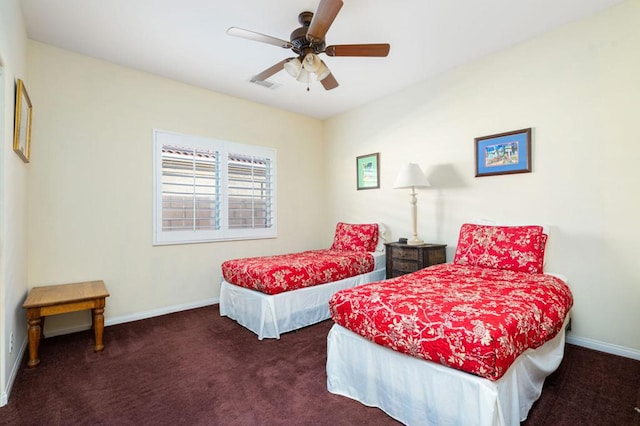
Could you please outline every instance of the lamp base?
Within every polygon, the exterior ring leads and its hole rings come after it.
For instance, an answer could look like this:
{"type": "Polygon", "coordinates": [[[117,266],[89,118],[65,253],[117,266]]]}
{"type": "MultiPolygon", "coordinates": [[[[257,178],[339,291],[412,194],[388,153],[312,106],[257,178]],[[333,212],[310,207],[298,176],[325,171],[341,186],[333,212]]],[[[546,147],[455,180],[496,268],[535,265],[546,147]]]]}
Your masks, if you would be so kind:
{"type": "Polygon", "coordinates": [[[407,241],[408,246],[409,245],[420,245],[424,244],[424,241],[416,238],[413,238],[407,241]]]}

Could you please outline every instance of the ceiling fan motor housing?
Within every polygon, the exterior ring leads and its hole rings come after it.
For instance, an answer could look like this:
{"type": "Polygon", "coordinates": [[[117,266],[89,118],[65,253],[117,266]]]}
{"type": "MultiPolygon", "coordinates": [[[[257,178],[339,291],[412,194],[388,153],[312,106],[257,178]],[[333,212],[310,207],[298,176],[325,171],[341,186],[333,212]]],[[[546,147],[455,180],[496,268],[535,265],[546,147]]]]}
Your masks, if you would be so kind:
{"type": "Polygon", "coordinates": [[[324,51],[326,44],[324,40],[320,43],[317,43],[312,45],[306,37],[308,29],[314,14],[311,12],[306,11],[299,14],[298,21],[302,26],[293,31],[290,36],[290,41],[293,45],[292,50],[299,55],[303,56],[309,53],[313,53],[317,54],[324,51]]]}

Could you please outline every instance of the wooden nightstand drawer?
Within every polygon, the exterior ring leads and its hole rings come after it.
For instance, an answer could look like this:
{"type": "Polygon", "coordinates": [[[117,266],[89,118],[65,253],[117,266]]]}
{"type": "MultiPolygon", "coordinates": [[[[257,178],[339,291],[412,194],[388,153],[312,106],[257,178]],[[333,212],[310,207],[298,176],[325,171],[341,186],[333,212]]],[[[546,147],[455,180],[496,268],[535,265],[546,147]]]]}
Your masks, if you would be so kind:
{"type": "Polygon", "coordinates": [[[406,273],[414,272],[422,268],[420,268],[418,263],[416,262],[407,262],[397,260],[393,262],[393,268],[394,270],[406,273]]]}
{"type": "Polygon", "coordinates": [[[434,250],[428,251],[428,261],[429,265],[433,265],[443,263],[447,262],[446,261],[446,256],[444,248],[443,250],[434,250]]]}
{"type": "Polygon", "coordinates": [[[395,247],[392,251],[392,256],[394,259],[398,259],[418,261],[419,257],[419,251],[405,247],[395,247]]]}
{"type": "Polygon", "coordinates": [[[397,277],[409,273],[414,272],[429,266],[446,262],[446,253],[445,251],[446,245],[442,244],[431,244],[411,245],[396,243],[386,243],[386,277],[389,278],[397,277]]]}

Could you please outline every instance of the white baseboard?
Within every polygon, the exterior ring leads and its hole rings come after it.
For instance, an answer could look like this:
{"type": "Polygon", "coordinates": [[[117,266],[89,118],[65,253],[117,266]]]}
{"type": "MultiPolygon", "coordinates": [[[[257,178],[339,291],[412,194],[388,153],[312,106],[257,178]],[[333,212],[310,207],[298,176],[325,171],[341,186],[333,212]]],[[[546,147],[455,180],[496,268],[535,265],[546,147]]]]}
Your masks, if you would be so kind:
{"type": "Polygon", "coordinates": [[[214,297],[214,298],[202,300],[195,302],[180,305],[176,305],[167,307],[118,317],[110,318],[105,320],[105,326],[112,325],[145,319],[168,314],[212,305],[219,303],[219,297],[214,297]]]}
{"type": "Polygon", "coordinates": [[[603,342],[587,338],[576,336],[568,335],[566,339],[567,343],[611,354],[633,359],[640,360],[640,350],[603,342]]]}
{"type": "Polygon", "coordinates": [[[8,402],[11,390],[14,382],[20,369],[21,363],[26,349],[28,345],[28,341],[26,338],[19,347],[19,350],[15,359],[14,365],[12,366],[6,385],[6,389],[1,392],[0,397],[0,407],[5,406],[8,402]]]}
{"type": "MultiPolygon", "coordinates": [[[[215,297],[190,303],[172,306],[126,315],[105,319],[105,326],[113,325],[135,321],[173,313],[212,305],[219,303],[219,297],[215,297]]],[[[85,324],[77,326],[53,330],[47,332],[46,337],[50,337],[72,333],[86,330],[90,328],[90,325],[85,324]]]]}

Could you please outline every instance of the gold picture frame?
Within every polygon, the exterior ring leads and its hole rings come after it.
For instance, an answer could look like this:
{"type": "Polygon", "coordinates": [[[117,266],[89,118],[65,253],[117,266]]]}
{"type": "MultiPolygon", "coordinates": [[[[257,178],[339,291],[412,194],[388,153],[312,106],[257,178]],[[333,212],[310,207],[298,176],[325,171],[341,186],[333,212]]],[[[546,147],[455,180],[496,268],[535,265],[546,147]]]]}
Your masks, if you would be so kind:
{"type": "Polygon", "coordinates": [[[31,131],[32,111],[32,105],[23,81],[19,78],[17,81],[15,111],[15,118],[14,139],[13,148],[17,155],[27,164],[30,160],[31,131]]]}

